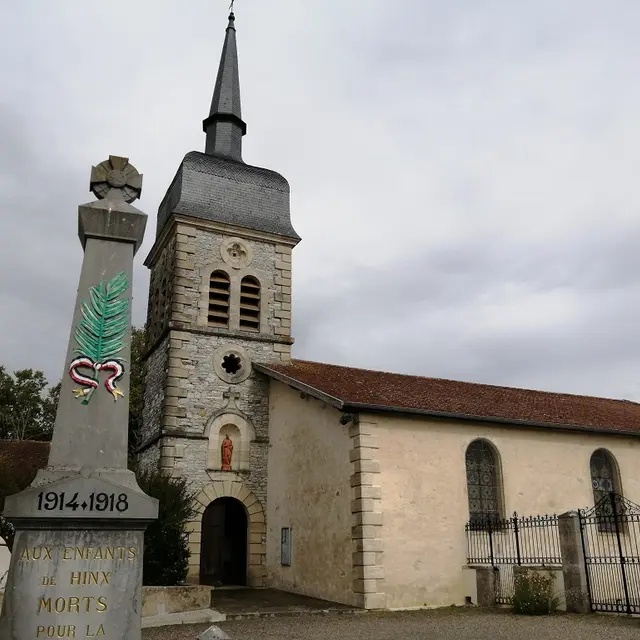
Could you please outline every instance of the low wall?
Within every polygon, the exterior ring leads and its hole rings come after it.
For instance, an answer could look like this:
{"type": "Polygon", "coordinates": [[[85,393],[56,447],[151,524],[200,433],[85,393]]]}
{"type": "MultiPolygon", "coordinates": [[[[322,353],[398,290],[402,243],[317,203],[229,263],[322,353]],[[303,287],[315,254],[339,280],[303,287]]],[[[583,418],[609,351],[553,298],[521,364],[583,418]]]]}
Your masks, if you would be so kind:
{"type": "Polygon", "coordinates": [[[160,615],[208,609],[211,605],[211,586],[186,586],[164,587],[154,587],[144,586],[142,593],[142,618],[160,615]]]}

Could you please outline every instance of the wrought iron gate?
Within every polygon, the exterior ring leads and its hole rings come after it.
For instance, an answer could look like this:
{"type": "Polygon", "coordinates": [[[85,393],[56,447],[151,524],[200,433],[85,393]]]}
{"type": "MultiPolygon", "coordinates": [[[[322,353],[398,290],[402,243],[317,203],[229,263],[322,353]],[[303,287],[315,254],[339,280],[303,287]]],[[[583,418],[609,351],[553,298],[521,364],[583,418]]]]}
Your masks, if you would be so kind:
{"type": "Polygon", "coordinates": [[[632,613],[640,613],[640,507],[615,493],[608,493],[592,509],[579,511],[580,525],[591,607],[593,611],[632,613]]]}

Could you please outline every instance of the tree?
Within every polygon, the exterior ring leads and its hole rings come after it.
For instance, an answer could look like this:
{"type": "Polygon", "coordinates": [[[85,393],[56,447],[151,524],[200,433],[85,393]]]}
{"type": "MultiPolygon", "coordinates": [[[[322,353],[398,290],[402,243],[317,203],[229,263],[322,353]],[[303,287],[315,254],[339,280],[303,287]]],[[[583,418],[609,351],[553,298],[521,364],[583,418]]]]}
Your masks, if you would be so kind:
{"type": "Polygon", "coordinates": [[[130,385],[129,398],[129,453],[130,463],[135,463],[135,451],[140,442],[140,431],[142,424],[142,414],[144,379],[144,364],[143,357],[147,347],[147,342],[148,336],[146,328],[139,328],[133,327],[131,341],[130,385]]]}
{"type": "Polygon", "coordinates": [[[0,365],[0,438],[15,440],[50,440],[52,434],[60,386],[59,384],[45,392],[48,383],[42,371],[35,371],[31,369],[19,370],[12,375],[7,374],[5,368],[0,365]]]}
{"type": "Polygon", "coordinates": [[[183,582],[187,576],[190,553],[188,545],[187,523],[196,516],[193,508],[194,494],[190,490],[188,481],[184,478],[173,478],[162,475],[158,470],[147,473],[138,473],[137,479],[140,487],[146,494],[159,500],[159,508],[158,519],[152,522],[146,529],[144,539],[143,572],[143,584],[147,586],[174,586],[183,582]]]}
{"type": "MultiPolygon", "coordinates": [[[[2,443],[0,450],[0,514],[4,509],[5,498],[28,488],[34,479],[38,470],[46,465],[49,450],[47,442],[10,441],[2,443]]],[[[0,515],[0,535],[6,542],[9,550],[11,550],[15,531],[13,526],[0,515]]]]}

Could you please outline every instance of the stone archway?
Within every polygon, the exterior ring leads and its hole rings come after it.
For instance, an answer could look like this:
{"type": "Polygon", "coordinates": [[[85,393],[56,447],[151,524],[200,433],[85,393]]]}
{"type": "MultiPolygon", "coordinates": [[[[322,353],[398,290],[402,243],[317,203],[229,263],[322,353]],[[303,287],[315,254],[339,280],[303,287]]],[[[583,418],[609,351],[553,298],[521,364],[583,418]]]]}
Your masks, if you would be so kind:
{"type": "Polygon", "coordinates": [[[248,574],[248,515],[243,504],[235,498],[223,497],[215,500],[206,508],[202,519],[201,542],[200,584],[218,587],[223,585],[246,586],[248,574]]]}
{"type": "Polygon", "coordinates": [[[249,489],[241,481],[215,481],[203,489],[198,495],[195,502],[196,519],[189,523],[189,546],[191,553],[189,564],[188,582],[198,583],[200,579],[202,532],[202,519],[207,507],[219,498],[234,498],[240,502],[246,510],[248,520],[247,585],[253,587],[265,587],[266,569],[265,563],[266,547],[265,541],[266,533],[265,513],[261,503],[249,489]]]}

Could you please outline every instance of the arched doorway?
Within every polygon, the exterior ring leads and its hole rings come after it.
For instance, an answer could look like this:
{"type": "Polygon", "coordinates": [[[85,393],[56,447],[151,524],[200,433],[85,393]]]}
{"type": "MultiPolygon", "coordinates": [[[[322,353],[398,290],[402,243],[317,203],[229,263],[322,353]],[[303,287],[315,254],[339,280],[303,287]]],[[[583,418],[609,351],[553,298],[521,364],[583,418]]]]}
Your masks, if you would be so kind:
{"type": "Polygon", "coordinates": [[[247,542],[248,520],[244,505],[238,499],[227,497],[215,499],[205,510],[202,519],[201,553],[200,560],[200,584],[217,586],[224,585],[246,585],[247,579],[247,542]]]}

